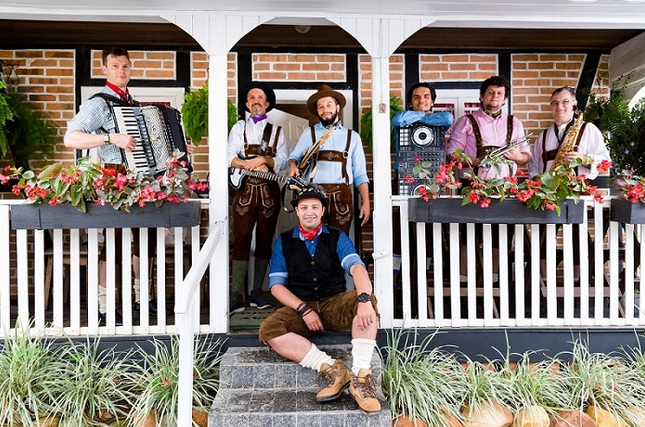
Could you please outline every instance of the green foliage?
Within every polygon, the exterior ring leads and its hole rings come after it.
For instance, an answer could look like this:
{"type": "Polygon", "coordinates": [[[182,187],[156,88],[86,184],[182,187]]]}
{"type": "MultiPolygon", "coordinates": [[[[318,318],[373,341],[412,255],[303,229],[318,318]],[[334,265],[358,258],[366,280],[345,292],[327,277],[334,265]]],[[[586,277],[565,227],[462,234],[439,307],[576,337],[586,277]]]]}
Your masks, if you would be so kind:
{"type": "MultiPolygon", "coordinates": [[[[363,142],[368,147],[369,151],[372,151],[373,140],[372,135],[372,110],[370,109],[361,115],[360,124],[360,135],[363,142]]],[[[397,96],[390,97],[390,123],[391,141],[392,153],[395,149],[395,134],[392,128],[392,119],[396,113],[403,111],[404,109],[400,104],[401,98],[397,96]]]]}
{"type": "Polygon", "coordinates": [[[633,171],[638,175],[645,176],[645,99],[641,99],[632,109],[619,120],[615,121],[610,129],[607,143],[616,171],[633,171]]]}
{"type": "Polygon", "coordinates": [[[609,354],[590,353],[588,347],[583,343],[576,341],[570,354],[571,363],[562,365],[562,373],[568,386],[570,400],[569,407],[584,410],[589,406],[595,406],[622,417],[631,407],[642,407],[643,383],[639,370],[629,365],[624,358],[609,354]]]}
{"type": "MultiPolygon", "coordinates": [[[[6,333],[0,349],[0,426],[33,426],[37,420],[57,418],[60,427],[85,427],[113,425],[126,426],[139,426],[141,421],[154,409],[158,426],[177,426],[177,414],[179,351],[179,340],[174,338],[169,347],[156,340],[151,342],[155,353],[147,354],[140,346],[138,350],[118,353],[112,348],[100,350],[99,339],[76,342],[70,341],[57,343],[45,336],[30,336],[28,330],[17,327],[12,333],[6,333]]],[[[219,365],[222,356],[220,340],[213,341],[202,336],[196,340],[193,357],[193,402],[196,409],[207,410],[219,387],[219,365]]]]}
{"type": "Polygon", "coordinates": [[[14,115],[14,111],[10,106],[7,100],[6,87],[4,83],[0,79],[0,153],[3,157],[6,156],[8,147],[8,142],[6,126],[7,121],[13,120],[14,115]]]}
{"type": "Polygon", "coordinates": [[[12,334],[7,333],[4,338],[4,346],[0,354],[0,425],[17,425],[31,426],[33,421],[45,417],[53,412],[52,406],[53,398],[49,392],[48,386],[58,379],[61,367],[59,359],[52,350],[52,342],[44,336],[29,337],[29,331],[16,328],[12,334]]]}
{"type": "Polygon", "coordinates": [[[88,427],[101,425],[103,421],[115,419],[123,419],[127,414],[133,396],[128,387],[124,386],[124,378],[130,368],[127,355],[118,358],[113,348],[101,351],[99,347],[99,338],[92,342],[88,339],[84,344],[75,343],[70,340],[67,346],[61,347],[60,356],[64,364],[57,378],[46,387],[54,402],[54,414],[59,416],[59,427],[88,427]]]}
{"type": "Polygon", "coordinates": [[[122,172],[104,167],[91,161],[88,157],[80,159],[76,164],[65,166],[60,163],[49,165],[37,176],[30,170],[23,172],[22,168],[10,169],[8,175],[3,175],[0,171],[0,183],[8,182],[11,177],[19,180],[14,189],[15,194],[23,193],[27,198],[37,204],[47,203],[51,205],[70,203],[81,212],[87,212],[86,202],[107,203],[120,210],[130,213],[130,207],[136,204],[142,206],[150,202],[159,206],[165,202],[178,202],[194,196],[194,190],[205,190],[207,185],[200,182],[194,174],[189,175],[178,160],[184,154],[176,150],[173,154],[173,158],[167,162],[165,173],[156,178],[148,174],[126,171],[122,172]]]}
{"type": "Polygon", "coordinates": [[[50,121],[44,118],[41,112],[37,110],[19,94],[4,87],[0,87],[0,152],[4,158],[10,152],[16,165],[25,169],[29,169],[29,161],[38,158],[53,154],[56,141],[57,130],[50,121]],[[40,152],[40,156],[35,155],[40,152]]]}
{"type": "Polygon", "coordinates": [[[626,85],[631,78],[631,74],[617,80],[611,90],[609,98],[601,98],[591,93],[589,103],[584,112],[585,120],[593,122],[603,132],[606,144],[611,156],[616,172],[631,171],[638,175],[645,176],[645,100],[641,100],[630,110],[628,103],[624,98],[626,85]]]}
{"type": "MultiPolygon", "coordinates": [[[[189,92],[185,96],[185,101],[181,109],[183,126],[187,137],[190,138],[194,145],[198,145],[201,140],[208,132],[208,86],[203,86],[198,90],[189,92]]],[[[239,118],[237,107],[229,100],[227,101],[228,117],[228,133],[239,118]]]]}
{"type": "Polygon", "coordinates": [[[419,344],[416,343],[417,333],[403,329],[388,334],[388,343],[382,369],[382,385],[384,393],[388,396],[393,417],[407,415],[413,419],[417,417],[430,426],[447,427],[446,415],[451,415],[459,420],[460,414],[460,404],[459,397],[466,394],[467,386],[461,366],[455,357],[442,347],[431,348],[432,335],[419,344]]]}
{"type": "MultiPolygon", "coordinates": [[[[132,426],[140,426],[150,412],[154,410],[157,426],[165,425],[172,426],[178,425],[177,420],[178,413],[177,402],[179,391],[178,377],[179,369],[179,339],[173,338],[169,346],[158,340],[152,341],[154,352],[149,354],[139,347],[138,353],[144,364],[134,366],[134,371],[131,378],[133,387],[137,396],[132,406],[129,418],[132,426]]],[[[219,387],[219,364],[223,355],[220,353],[222,341],[202,340],[195,342],[193,361],[193,405],[195,409],[206,410],[212,402],[219,387]]]]}

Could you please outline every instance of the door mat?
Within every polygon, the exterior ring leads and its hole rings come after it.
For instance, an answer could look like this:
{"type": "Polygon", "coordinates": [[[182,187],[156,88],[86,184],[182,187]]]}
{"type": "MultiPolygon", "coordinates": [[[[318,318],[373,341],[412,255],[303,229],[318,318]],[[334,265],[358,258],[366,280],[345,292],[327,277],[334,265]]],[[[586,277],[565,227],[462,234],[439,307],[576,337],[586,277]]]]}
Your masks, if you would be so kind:
{"type": "Polygon", "coordinates": [[[235,313],[230,316],[229,327],[231,330],[250,329],[258,329],[263,320],[275,310],[274,308],[262,309],[262,310],[252,307],[245,307],[245,311],[240,313],[235,313]]]}

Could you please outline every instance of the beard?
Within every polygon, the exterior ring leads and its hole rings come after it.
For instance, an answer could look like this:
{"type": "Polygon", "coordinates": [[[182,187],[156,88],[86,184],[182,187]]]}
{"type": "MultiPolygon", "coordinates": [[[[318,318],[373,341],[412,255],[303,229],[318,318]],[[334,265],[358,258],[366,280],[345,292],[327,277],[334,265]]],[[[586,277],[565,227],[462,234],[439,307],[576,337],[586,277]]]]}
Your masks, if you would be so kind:
{"type": "Polygon", "coordinates": [[[329,126],[333,124],[337,121],[338,117],[338,113],[334,113],[329,119],[323,119],[323,118],[319,116],[319,119],[322,125],[325,127],[329,126]]]}

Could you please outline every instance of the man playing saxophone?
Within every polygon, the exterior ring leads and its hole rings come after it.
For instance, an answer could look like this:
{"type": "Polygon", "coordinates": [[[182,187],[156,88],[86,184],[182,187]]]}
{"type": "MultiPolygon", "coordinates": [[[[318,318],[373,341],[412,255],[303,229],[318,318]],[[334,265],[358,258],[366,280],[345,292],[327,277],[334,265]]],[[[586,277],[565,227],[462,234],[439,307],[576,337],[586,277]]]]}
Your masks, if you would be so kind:
{"type": "Polygon", "coordinates": [[[529,163],[529,174],[532,178],[536,175],[553,169],[553,164],[557,157],[559,163],[568,164],[579,158],[581,163],[578,167],[577,173],[591,179],[597,178],[598,172],[596,167],[603,160],[610,160],[609,153],[605,145],[603,136],[599,129],[591,123],[581,122],[576,126],[577,115],[576,111],[577,103],[574,89],[566,86],[557,89],[552,93],[550,104],[551,114],[555,123],[540,134],[533,147],[533,154],[529,163]],[[565,145],[558,156],[558,152],[565,141],[565,145]],[[572,129],[578,132],[568,132],[572,129]]]}
{"type": "MultiPolygon", "coordinates": [[[[577,102],[574,89],[567,86],[556,89],[552,94],[550,100],[551,113],[555,124],[541,132],[533,147],[533,154],[529,164],[529,174],[531,178],[546,171],[552,171],[559,166],[569,164],[579,158],[581,163],[577,167],[577,175],[584,175],[589,179],[594,179],[598,176],[597,165],[604,160],[610,160],[609,153],[604,143],[603,135],[595,125],[583,121],[581,112],[577,112],[577,102]]],[[[579,250],[574,250],[574,281],[579,282],[580,273],[579,250]]],[[[540,268],[542,277],[546,277],[545,245],[543,244],[541,249],[542,259],[540,268]]],[[[579,242],[579,227],[573,227],[573,242],[579,242]]],[[[543,226],[540,233],[544,233],[543,226]]]]}

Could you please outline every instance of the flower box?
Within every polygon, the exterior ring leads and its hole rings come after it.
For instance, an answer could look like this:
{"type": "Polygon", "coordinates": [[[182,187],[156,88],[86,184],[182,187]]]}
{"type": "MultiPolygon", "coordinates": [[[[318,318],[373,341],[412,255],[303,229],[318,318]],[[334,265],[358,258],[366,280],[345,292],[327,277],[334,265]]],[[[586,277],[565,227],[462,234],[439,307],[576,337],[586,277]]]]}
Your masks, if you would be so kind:
{"type": "Polygon", "coordinates": [[[536,210],[527,206],[524,202],[516,199],[493,200],[488,207],[483,208],[478,205],[470,204],[462,206],[462,197],[444,198],[432,199],[426,202],[421,198],[409,198],[408,203],[410,220],[414,222],[439,223],[472,223],[505,224],[577,224],[583,223],[584,211],[585,207],[583,201],[577,204],[572,200],[565,200],[561,205],[561,216],[554,211],[544,210],[536,210]]]}
{"type": "Polygon", "coordinates": [[[640,224],[645,224],[645,204],[641,203],[633,203],[627,200],[621,199],[611,199],[610,220],[623,223],[640,224]]]}
{"type": "Polygon", "coordinates": [[[142,207],[136,205],[131,207],[131,213],[116,210],[110,205],[99,205],[92,203],[87,204],[87,213],[82,213],[70,204],[63,204],[52,206],[45,204],[31,204],[11,205],[11,229],[66,229],[89,228],[132,228],[175,227],[194,226],[199,224],[201,220],[201,202],[192,200],[187,202],[173,203],[165,203],[158,207],[153,203],[149,203],[142,207]]]}

